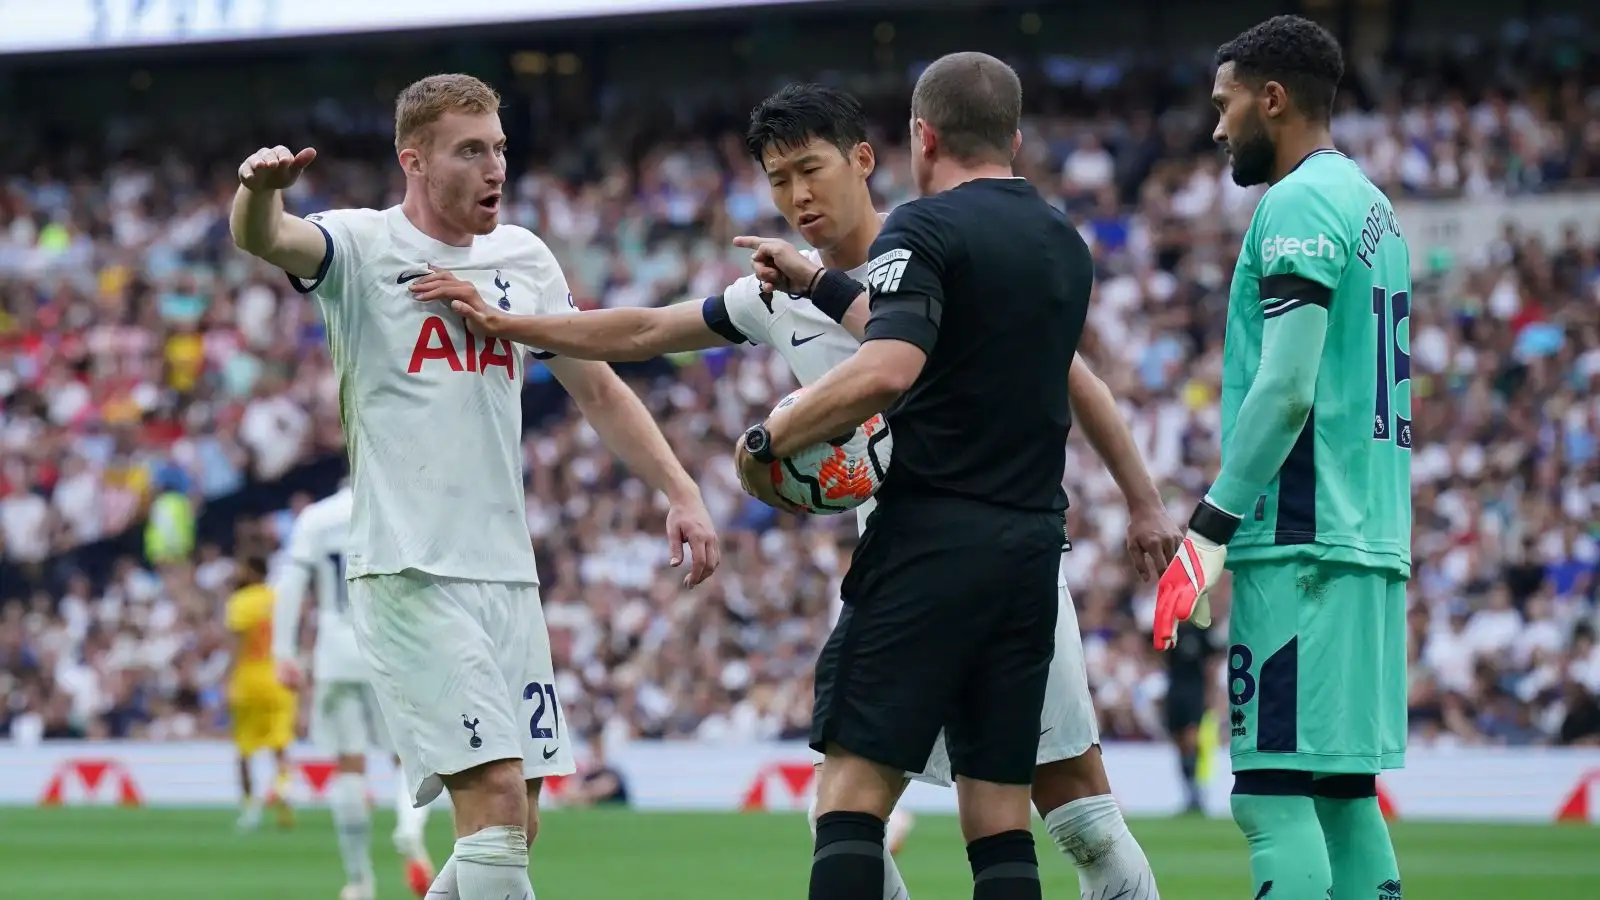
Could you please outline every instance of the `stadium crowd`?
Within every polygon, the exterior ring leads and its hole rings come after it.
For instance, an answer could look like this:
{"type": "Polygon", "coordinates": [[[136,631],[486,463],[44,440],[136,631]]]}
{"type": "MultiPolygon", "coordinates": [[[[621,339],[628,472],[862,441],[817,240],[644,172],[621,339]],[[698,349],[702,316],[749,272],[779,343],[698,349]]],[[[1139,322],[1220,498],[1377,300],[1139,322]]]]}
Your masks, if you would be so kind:
{"type": "MultiPolygon", "coordinates": [[[[342,451],[335,383],[317,311],[276,275],[252,265],[227,242],[228,164],[213,170],[163,153],[110,165],[97,180],[41,166],[0,185],[0,557],[23,566],[140,525],[157,494],[187,495],[197,507],[342,451]]],[[[1600,248],[1592,232],[1549,245],[1511,231],[1471,259],[1438,259],[1415,293],[1410,329],[1415,433],[1415,572],[1411,587],[1412,724],[1416,741],[1471,744],[1600,743],[1600,645],[1595,641],[1600,489],[1600,248]]],[[[528,524],[538,550],[563,699],[576,725],[607,738],[776,739],[803,735],[809,723],[810,671],[853,539],[854,520],[782,517],[742,495],[729,459],[734,436],[795,384],[777,356],[760,349],[714,351],[627,370],[699,482],[727,541],[723,568],[707,586],[688,594],[665,569],[660,506],[601,449],[594,433],[549,391],[539,393],[526,428],[528,524]]],[[[1235,187],[1208,138],[1213,116],[1191,83],[1184,103],[1125,114],[1110,101],[1029,121],[1019,168],[1079,221],[1101,267],[1084,354],[1112,387],[1173,510],[1186,509],[1214,473],[1223,304],[1240,234],[1260,193],[1235,187]]],[[[102,585],[82,575],[0,588],[0,733],[19,740],[85,737],[176,739],[224,731],[222,606],[241,554],[275,554],[297,509],[315,498],[301,494],[275,514],[241,520],[227,544],[202,542],[191,558],[152,564],[127,556],[102,585]]],[[[731,132],[665,140],[641,158],[576,173],[537,162],[514,174],[504,219],[535,229],[558,252],[580,306],[645,306],[711,295],[745,272],[731,235],[782,232],[763,179],[731,132]]],[[[1561,189],[1600,174],[1600,87],[1576,74],[1502,91],[1435,77],[1436,67],[1348,98],[1335,123],[1340,145],[1396,197],[1485,196],[1561,189]]],[[[1160,737],[1166,666],[1148,646],[1149,594],[1120,559],[1125,520],[1117,490],[1084,444],[1069,448],[1070,577],[1106,736],[1134,740],[1160,737]]],[[[321,158],[293,196],[299,211],[395,202],[389,158],[321,158]]],[[[883,121],[873,186],[885,209],[911,197],[900,116],[883,121]]]]}

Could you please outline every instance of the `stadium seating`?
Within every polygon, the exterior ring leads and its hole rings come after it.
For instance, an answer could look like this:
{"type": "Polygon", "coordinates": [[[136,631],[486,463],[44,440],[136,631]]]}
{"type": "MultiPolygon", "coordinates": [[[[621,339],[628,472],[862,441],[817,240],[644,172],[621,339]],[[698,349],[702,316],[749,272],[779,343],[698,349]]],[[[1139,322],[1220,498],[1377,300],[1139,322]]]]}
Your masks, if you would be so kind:
{"type": "MultiPolygon", "coordinates": [[[[0,692],[0,734],[26,740],[89,736],[170,739],[222,733],[224,650],[219,614],[237,554],[279,549],[294,512],[339,478],[341,444],[335,383],[316,310],[273,273],[251,266],[226,240],[227,165],[174,165],[148,154],[87,180],[41,157],[0,185],[0,692]],[[197,517],[145,531],[145,518],[163,494],[197,517]]],[[[1412,722],[1418,742],[1534,744],[1600,741],[1600,645],[1595,641],[1600,476],[1600,247],[1592,232],[1556,244],[1512,230],[1473,254],[1430,260],[1410,324],[1417,441],[1412,722]]],[[[664,571],[660,510],[536,371],[527,395],[528,524],[538,549],[563,698],[577,726],[615,738],[798,737],[809,724],[810,671],[852,537],[853,520],[783,518],[741,494],[728,456],[736,433],[794,385],[778,358],[758,348],[625,367],[701,485],[727,540],[722,572],[691,594],[664,571]]],[[[1102,267],[1084,354],[1113,388],[1174,511],[1186,509],[1214,471],[1223,302],[1240,231],[1260,193],[1236,188],[1206,139],[1211,124],[1201,91],[1190,103],[1129,115],[1110,105],[1030,120],[1021,169],[1080,221],[1102,267]]],[[[782,232],[761,179],[726,131],[686,132],[637,160],[571,170],[536,164],[517,173],[505,217],[540,232],[558,252],[582,306],[651,305],[710,295],[743,273],[731,235],[782,232]]],[[[1353,98],[1334,123],[1341,144],[1396,198],[1487,198],[1574,189],[1600,174],[1600,86],[1564,73],[1502,93],[1402,65],[1388,95],[1353,98]]],[[[1164,666],[1147,645],[1150,593],[1123,562],[1121,497],[1087,447],[1074,440],[1068,463],[1072,583],[1106,735],[1131,740],[1160,737],[1164,666]]],[[[389,157],[320,160],[296,199],[301,208],[394,203],[389,157]]],[[[874,187],[886,208],[910,197],[900,118],[883,117],[874,187]]],[[[238,157],[255,148],[241,133],[238,157]]]]}

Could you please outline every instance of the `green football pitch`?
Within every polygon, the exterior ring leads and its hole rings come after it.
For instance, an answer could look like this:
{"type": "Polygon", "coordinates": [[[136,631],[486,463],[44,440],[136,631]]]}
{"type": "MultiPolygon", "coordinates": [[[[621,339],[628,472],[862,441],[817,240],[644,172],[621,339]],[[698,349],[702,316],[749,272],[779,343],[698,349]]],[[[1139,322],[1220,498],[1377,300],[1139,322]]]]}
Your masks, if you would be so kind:
{"type": "MultiPolygon", "coordinates": [[[[303,811],[293,830],[235,834],[229,811],[64,808],[36,810],[0,809],[0,865],[6,897],[60,900],[271,900],[335,898],[342,881],[330,821],[323,811],[303,811]]],[[[809,861],[806,824],[795,814],[646,814],[617,811],[555,811],[548,813],[534,854],[533,881],[540,900],[775,900],[804,897],[809,861]]],[[[1400,823],[1395,828],[1407,900],[1499,900],[1506,897],[1536,897],[1540,900],[1591,900],[1600,896],[1600,832],[1592,827],[1444,825],[1400,823]]],[[[1148,852],[1166,900],[1241,900],[1250,896],[1243,842],[1229,822],[1186,818],[1131,823],[1148,852]]],[[[954,818],[924,816],[897,859],[916,900],[962,900],[970,896],[970,881],[954,818]]],[[[387,840],[392,818],[381,812],[376,816],[374,850],[382,900],[409,898],[400,879],[399,864],[387,840]]],[[[1041,862],[1046,898],[1077,898],[1076,882],[1070,865],[1042,840],[1041,862]]],[[[429,841],[442,861],[451,842],[447,817],[437,813],[430,822],[429,841]]]]}

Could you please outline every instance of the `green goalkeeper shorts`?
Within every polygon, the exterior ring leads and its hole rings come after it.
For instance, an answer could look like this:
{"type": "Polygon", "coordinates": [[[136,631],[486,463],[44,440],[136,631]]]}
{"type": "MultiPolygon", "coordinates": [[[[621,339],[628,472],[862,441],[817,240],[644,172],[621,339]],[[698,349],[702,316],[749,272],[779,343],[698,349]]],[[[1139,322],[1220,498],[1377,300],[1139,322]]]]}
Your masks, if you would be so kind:
{"type": "Polygon", "coordinates": [[[1247,564],[1235,568],[1230,619],[1229,685],[1232,769],[1284,769],[1332,774],[1377,774],[1380,770],[1403,767],[1407,735],[1407,635],[1405,581],[1377,570],[1309,561],[1247,564]]]}

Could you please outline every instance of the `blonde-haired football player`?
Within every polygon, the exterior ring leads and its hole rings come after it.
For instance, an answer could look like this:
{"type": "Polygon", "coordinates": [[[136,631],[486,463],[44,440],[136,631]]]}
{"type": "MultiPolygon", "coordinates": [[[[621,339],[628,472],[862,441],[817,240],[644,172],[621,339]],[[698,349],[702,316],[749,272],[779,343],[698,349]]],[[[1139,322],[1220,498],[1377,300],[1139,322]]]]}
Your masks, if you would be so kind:
{"type": "Polygon", "coordinates": [[[249,557],[240,562],[239,586],[226,602],[226,626],[233,636],[227,692],[235,744],[238,751],[242,809],[237,827],[250,831],[259,825],[263,799],[252,790],[251,763],[256,754],[264,750],[272,751],[275,763],[275,779],[264,800],[278,809],[279,824],[286,827],[293,822],[286,794],[289,777],[287,749],[294,737],[296,695],[278,680],[271,651],[274,601],[271,589],[265,584],[266,564],[261,558],[249,557]]]}
{"type": "Polygon", "coordinates": [[[316,157],[314,149],[263,148],[242,162],[230,222],[236,245],[285,271],[297,291],[314,296],[323,313],[341,389],[341,409],[352,473],[353,507],[346,570],[354,628],[414,803],[423,805],[448,788],[456,816],[456,848],[429,890],[430,897],[486,900],[531,898],[527,846],[537,831],[537,801],[542,778],[575,771],[572,743],[558,697],[534,554],[526,525],[520,397],[530,350],[547,364],[606,445],[667,500],[666,530],[674,566],[693,558],[686,584],[700,583],[718,564],[716,538],[696,484],[680,465],[638,396],[604,363],[561,358],[467,329],[459,315],[413,298],[413,285],[436,297],[478,298],[502,309],[531,313],[571,309],[566,279],[549,248],[527,229],[498,223],[508,146],[497,111],[501,100],[488,85],[467,75],[435,75],[405,87],[396,101],[396,152],[407,187],[401,204],[385,210],[341,209],[302,218],[286,213],[281,195],[316,157]]]}

